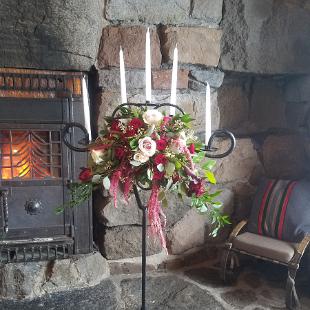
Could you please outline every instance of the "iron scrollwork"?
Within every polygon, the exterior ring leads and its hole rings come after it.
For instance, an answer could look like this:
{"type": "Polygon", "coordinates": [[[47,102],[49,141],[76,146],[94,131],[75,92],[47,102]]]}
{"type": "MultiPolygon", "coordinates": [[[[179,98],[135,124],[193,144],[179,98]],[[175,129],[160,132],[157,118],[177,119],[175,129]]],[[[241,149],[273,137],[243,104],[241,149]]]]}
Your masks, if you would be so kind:
{"type": "Polygon", "coordinates": [[[81,123],[75,122],[71,122],[66,124],[62,131],[62,139],[65,145],[70,149],[74,151],[80,152],[84,152],[88,151],[87,144],[88,146],[89,140],[89,134],[86,128],[81,123]],[[78,144],[83,145],[83,147],[78,147],[74,145],[69,141],[70,133],[70,131],[74,128],[78,128],[83,131],[84,137],[84,138],[79,141],[78,144]]]}

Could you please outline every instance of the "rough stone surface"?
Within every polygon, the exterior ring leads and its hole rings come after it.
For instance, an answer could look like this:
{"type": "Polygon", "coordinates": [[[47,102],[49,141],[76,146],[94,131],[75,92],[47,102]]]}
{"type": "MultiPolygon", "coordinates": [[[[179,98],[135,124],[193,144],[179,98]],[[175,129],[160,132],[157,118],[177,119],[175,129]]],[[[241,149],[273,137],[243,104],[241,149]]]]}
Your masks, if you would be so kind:
{"type": "MultiPolygon", "coordinates": [[[[223,183],[235,181],[240,180],[250,180],[252,176],[255,172],[257,168],[261,166],[258,156],[251,139],[237,139],[236,146],[235,150],[228,156],[222,159],[217,160],[217,164],[215,168],[215,175],[219,183],[223,183]]],[[[226,142],[224,142],[220,145],[225,149],[226,142]]]]}
{"type": "Polygon", "coordinates": [[[281,128],[286,127],[285,108],[285,101],[282,89],[276,80],[270,79],[263,80],[256,80],[253,86],[250,114],[250,121],[253,125],[253,126],[257,131],[261,131],[277,127],[281,128]]]}
{"type": "Polygon", "coordinates": [[[224,0],[224,7],[222,49],[221,64],[221,68],[225,70],[236,71],[242,71],[260,73],[307,73],[310,69],[310,62],[308,56],[310,52],[309,36],[310,22],[310,11],[302,8],[298,5],[292,5],[292,1],[288,0],[280,2],[276,0],[236,0],[238,1],[224,0]]]}
{"type": "MultiPolygon", "coordinates": [[[[223,284],[218,273],[218,260],[197,265],[190,264],[186,269],[175,270],[171,272],[148,272],[146,295],[147,309],[171,310],[204,309],[235,309],[268,310],[285,309],[285,286],[287,274],[287,268],[267,262],[256,260],[242,260],[242,269],[238,276],[238,281],[228,285],[223,284]]],[[[7,310],[29,310],[40,309],[53,310],[58,309],[81,310],[100,309],[115,310],[135,310],[140,309],[141,301],[141,275],[117,275],[104,280],[100,284],[93,287],[54,293],[30,300],[14,300],[0,299],[0,308],[7,310]]],[[[310,309],[310,301],[308,280],[309,274],[306,268],[302,264],[296,279],[297,292],[300,299],[302,309],[310,309]]]]}
{"type": "Polygon", "coordinates": [[[236,289],[236,290],[229,291],[222,294],[221,296],[226,302],[235,307],[242,308],[247,306],[250,304],[254,303],[257,299],[253,291],[249,290],[240,289],[236,289]]]}
{"type": "Polygon", "coordinates": [[[306,163],[304,146],[304,142],[302,138],[298,136],[294,135],[288,136],[268,136],[264,142],[262,150],[263,158],[263,162],[266,174],[270,177],[277,178],[287,178],[291,179],[300,178],[306,174],[308,169],[306,163]]]}
{"type": "Polygon", "coordinates": [[[137,206],[134,196],[132,195],[129,199],[128,203],[124,200],[121,194],[120,194],[117,200],[117,208],[114,207],[114,201],[110,198],[96,197],[94,205],[95,213],[97,218],[100,223],[108,227],[112,227],[124,225],[141,225],[142,217],[142,212],[137,206]]]}
{"type": "MultiPolygon", "coordinates": [[[[141,227],[137,226],[116,226],[118,227],[107,228],[103,237],[99,245],[101,251],[107,259],[117,259],[134,257],[141,256],[141,246],[142,238],[141,227]]],[[[162,248],[160,242],[157,237],[153,235],[147,238],[147,255],[155,254],[161,252],[162,248]]]]}
{"type": "MultiPolygon", "coordinates": [[[[171,88],[171,84],[172,70],[154,70],[156,71],[152,71],[152,88],[155,89],[170,90],[171,88]]],[[[177,73],[177,88],[180,89],[187,89],[188,87],[188,75],[189,71],[184,69],[180,69],[177,73]]]]}
{"type": "MultiPolygon", "coordinates": [[[[169,251],[173,254],[180,254],[192,248],[203,245],[207,241],[212,241],[212,237],[208,236],[211,231],[210,219],[207,214],[202,215],[198,213],[196,209],[190,209],[178,223],[168,232],[167,236],[169,247],[169,251]]],[[[223,191],[220,196],[218,196],[217,200],[223,203],[222,213],[230,215],[233,211],[233,192],[227,189],[223,189],[223,191]]]]}
{"type": "Polygon", "coordinates": [[[188,20],[188,16],[190,9],[190,0],[177,0],[172,2],[163,0],[156,1],[140,0],[107,0],[106,14],[106,18],[111,21],[120,21],[141,22],[153,24],[174,24],[181,23],[188,20]]]}
{"type": "Polygon", "coordinates": [[[6,0],[0,2],[1,35],[0,33],[0,67],[42,68],[47,69],[72,69],[84,71],[88,71],[95,62],[97,54],[103,21],[102,11],[103,12],[104,1],[92,0],[86,2],[82,0],[73,1],[49,0],[42,2],[43,1],[30,0],[26,2],[22,2],[15,0],[6,0]]]}
{"type": "Polygon", "coordinates": [[[220,128],[235,129],[244,126],[243,124],[247,122],[249,115],[249,102],[247,94],[243,89],[242,85],[233,85],[229,84],[227,85],[223,85],[218,91],[218,104],[220,112],[220,128]]]}
{"type": "MultiPolygon", "coordinates": [[[[98,56],[98,65],[100,69],[110,67],[119,66],[119,49],[121,45],[124,52],[124,62],[126,68],[145,68],[145,40],[146,28],[141,26],[122,27],[108,26],[103,29],[99,51],[98,56]]],[[[150,29],[151,35],[151,60],[153,68],[159,68],[161,61],[160,42],[156,30],[150,29]]]]}
{"type": "MultiPolygon", "coordinates": [[[[204,123],[205,117],[205,93],[194,92],[177,93],[177,101],[179,106],[187,113],[191,114],[195,118],[195,122],[193,122],[193,129],[199,134],[203,137],[205,127],[204,123]]],[[[108,91],[104,91],[100,94],[99,105],[98,125],[101,129],[103,126],[105,116],[111,115],[116,106],[120,104],[121,101],[119,92],[108,91]]],[[[220,116],[219,111],[217,104],[217,93],[212,91],[211,96],[211,102],[212,124],[212,130],[218,129],[220,116]]],[[[144,94],[131,92],[131,93],[127,95],[128,102],[141,103],[145,103],[145,98],[144,94]]],[[[153,98],[153,102],[161,103],[165,103],[170,102],[170,93],[166,94],[162,93],[158,94],[153,92],[152,96],[153,98]]]]}
{"type": "MultiPolygon", "coordinates": [[[[208,309],[221,310],[225,308],[209,293],[203,290],[196,285],[194,285],[189,282],[185,281],[181,278],[170,276],[165,276],[163,277],[153,277],[148,279],[148,287],[146,301],[147,299],[147,309],[160,309],[183,310],[191,309],[195,310],[208,309]]],[[[134,280],[124,280],[121,282],[122,294],[122,298],[125,304],[125,309],[138,309],[140,304],[140,295],[141,283],[139,278],[134,280]]]]}
{"type": "MultiPolygon", "coordinates": [[[[103,70],[99,70],[98,74],[99,76],[99,83],[98,83],[100,87],[105,90],[115,90],[119,92],[120,92],[120,73],[119,69],[111,69],[109,70],[105,69],[103,70]]],[[[125,79],[126,77],[126,87],[127,91],[129,91],[135,89],[143,89],[145,86],[145,71],[143,70],[126,70],[125,79]]]]}
{"type": "MultiPolygon", "coordinates": [[[[99,85],[102,89],[107,90],[120,90],[120,74],[119,69],[112,69],[108,70],[99,70],[99,85]]],[[[138,89],[145,89],[145,70],[126,70],[126,87],[127,91],[138,89]]],[[[171,70],[165,70],[152,70],[152,89],[171,90],[171,70]]],[[[182,69],[178,71],[178,80],[177,89],[188,89],[188,70],[182,69]]]]}
{"type": "Polygon", "coordinates": [[[31,300],[24,300],[20,301],[14,300],[0,300],[0,308],[7,310],[28,310],[41,309],[52,310],[56,309],[77,310],[99,310],[103,309],[108,310],[119,310],[124,309],[123,304],[120,300],[115,284],[110,280],[108,279],[103,281],[98,285],[94,287],[55,293],[31,300]]]}
{"type": "Polygon", "coordinates": [[[16,263],[8,264],[3,266],[0,271],[0,297],[9,299],[32,298],[36,296],[40,296],[46,293],[50,293],[79,288],[93,286],[98,284],[109,275],[108,265],[106,261],[99,252],[94,254],[80,255],[73,258],[48,262],[38,262],[16,263]]]}
{"type": "Polygon", "coordinates": [[[191,16],[196,19],[200,19],[208,21],[208,23],[212,25],[212,24],[216,25],[219,24],[222,18],[222,12],[223,0],[195,0],[191,16]]]}
{"type": "Polygon", "coordinates": [[[297,103],[304,102],[309,102],[310,94],[310,76],[308,75],[306,76],[300,77],[296,77],[290,80],[287,84],[285,88],[285,97],[287,101],[292,102],[299,102],[297,103]]]}
{"type": "Polygon", "coordinates": [[[205,91],[206,87],[206,82],[208,82],[211,88],[218,88],[222,85],[224,78],[224,72],[221,71],[217,69],[211,68],[213,69],[203,70],[191,70],[190,73],[190,88],[194,90],[201,91],[205,91]]]}
{"type": "Polygon", "coordinates": [[[220,52],[220,42],[222,34],[222,31],[218,29],[205,28],[201,27],[164,27],[162,30],[163,43],[162,48],[163,58],[164,62],[171,62],[173,58],[173,51],[177,42],[179,53],[179,62],[187,64],[200,64],[210,66],[217,66],[219,62],[220,52]]]}
{"type": "MultiPolygon", "coordinates": [[[[117,203],[117,208],[115,208],[113,203],[111,199],[105,198],[96,197],[94,205],[96,216],[100,223],[101,223],[108,227],[112,227],[126,225],[141,225],[142,217],[142,212],[137,206],[136,201],[134,195],[130,196],[128,204],[125,201],[120,194],[117,203]]],[[[167,218],[167,228],[170,228],[172,226],[183,217],[190,207],[191,202],[189,198],[186,198],[182,201],[176,194],[172,193],[167,193],[168,207],[163,210],[167,218]]],[[[140,197],[142,202],[146,205],[149,198],[150,192],[148,191],[140,191],[140,197]]]]}

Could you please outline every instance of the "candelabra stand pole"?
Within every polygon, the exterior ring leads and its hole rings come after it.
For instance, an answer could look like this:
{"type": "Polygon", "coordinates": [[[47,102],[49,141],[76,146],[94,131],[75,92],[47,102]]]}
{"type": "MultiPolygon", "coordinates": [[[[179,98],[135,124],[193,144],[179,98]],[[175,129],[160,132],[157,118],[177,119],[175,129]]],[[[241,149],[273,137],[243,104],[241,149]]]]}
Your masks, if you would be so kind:
{"type": "Polygon", "coordinates": [[[142,211],[142,279],[141,306],[141,310],[145,310],[145,303],[146,295],[145,297],[146,289],[146,240],[147,220],[147,208],[143,204],[141,201],[139,193],[137,188],[134,184],[133,190],[134,188],[134,193],[138,206],[142,211]]]}

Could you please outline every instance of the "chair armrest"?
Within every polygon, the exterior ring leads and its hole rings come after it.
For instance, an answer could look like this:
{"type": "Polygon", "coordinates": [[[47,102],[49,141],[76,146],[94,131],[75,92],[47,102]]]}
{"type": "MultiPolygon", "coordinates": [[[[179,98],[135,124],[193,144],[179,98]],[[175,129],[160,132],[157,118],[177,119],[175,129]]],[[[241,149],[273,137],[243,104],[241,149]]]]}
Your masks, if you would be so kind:
{"type": "Polygon", "coordinates": [[[231,243],[237,236],[247,223],[247,220],[242,220],[242,221],[238,223],[231,233],[228,239],[228,242],[231,243]]]}
{"type": "Polygon", "coordinates": [[[302,241],[299,244],[296,250],[299,253],[297,254],[303,255],[304,253],[304,252],[309,244],[310,240],[310,234],[306,234],[302,241]]]}

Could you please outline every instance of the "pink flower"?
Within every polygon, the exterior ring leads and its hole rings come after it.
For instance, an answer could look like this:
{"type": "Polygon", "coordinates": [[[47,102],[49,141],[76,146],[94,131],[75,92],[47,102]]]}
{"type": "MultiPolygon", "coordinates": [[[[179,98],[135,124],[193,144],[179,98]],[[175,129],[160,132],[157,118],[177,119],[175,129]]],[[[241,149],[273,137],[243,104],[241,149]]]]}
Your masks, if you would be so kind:
{"type": "Polygon", "coordinates": [[[195,194],[198,197],[203,195],[205,191],[204,185],[202,181],[191,181],[189,184],[189,189],[191,194],[195,194]]]}
{"type": "Polygon", "coordinates": [[[144,122],[141,119],[137,118],[133,118],[128,124],[125,135],[127,137],[131,137],[137,134],[139,128],[143,127],[144,126],[144,122]]]}
{"type": "Polygon", "coordinates": [[[154,159],[154,163],[157,165],[161,164],[165,164],[167,163],[167,159],[165,155],[163,154],[157,154],[154,159]]]}
{"type": "Polygon", "coordinates": [[[167,147],[167,143],[166,139],[161,138],[161,139],[156,141],[157,150],[161,151],[165,149],[167,147]]]}
{"type": "Polygon", "coordinates": [[[82,170],[79,175],[79,180],[83,182],[85,182],[90,181],[92,177],[92,173],[90,168],[82,168],[82,170]]]}
{"type": "Polygon", "coordinates": [[[171,121],[172,117],[168,116],[164,116],[163,119],[163,125],[165,126],[166,125],[171,121]]]}
{"type": "Polygon", "coordinates": [[[159,180],[163,178],[165,174],[165,172],[161,172],[156,168],[154,169],[153,180],[159,180]]]}
{"type": "Polygon", "coordinates": [[[192,143],[188,148],[189,152],[192,154],[196,153],[195,152],[195,145],[192,143]]]}
{"type": "Polygon", "coordinates": [[[120,122],[117,120],[113,120],[111,124],[111,130],[113,131],[117,131],[117,132],[121,131],[120,126],[120,122]]]}
{"type": "Polygon", "coordinates": [[[143,137],[145,138],[139,139],[138,145],[141,152],[145,155],[149,157],[153,156],[155,153],[156,149],[156,145],[155,141],[150,138],[152,137],[143,137]]]}

